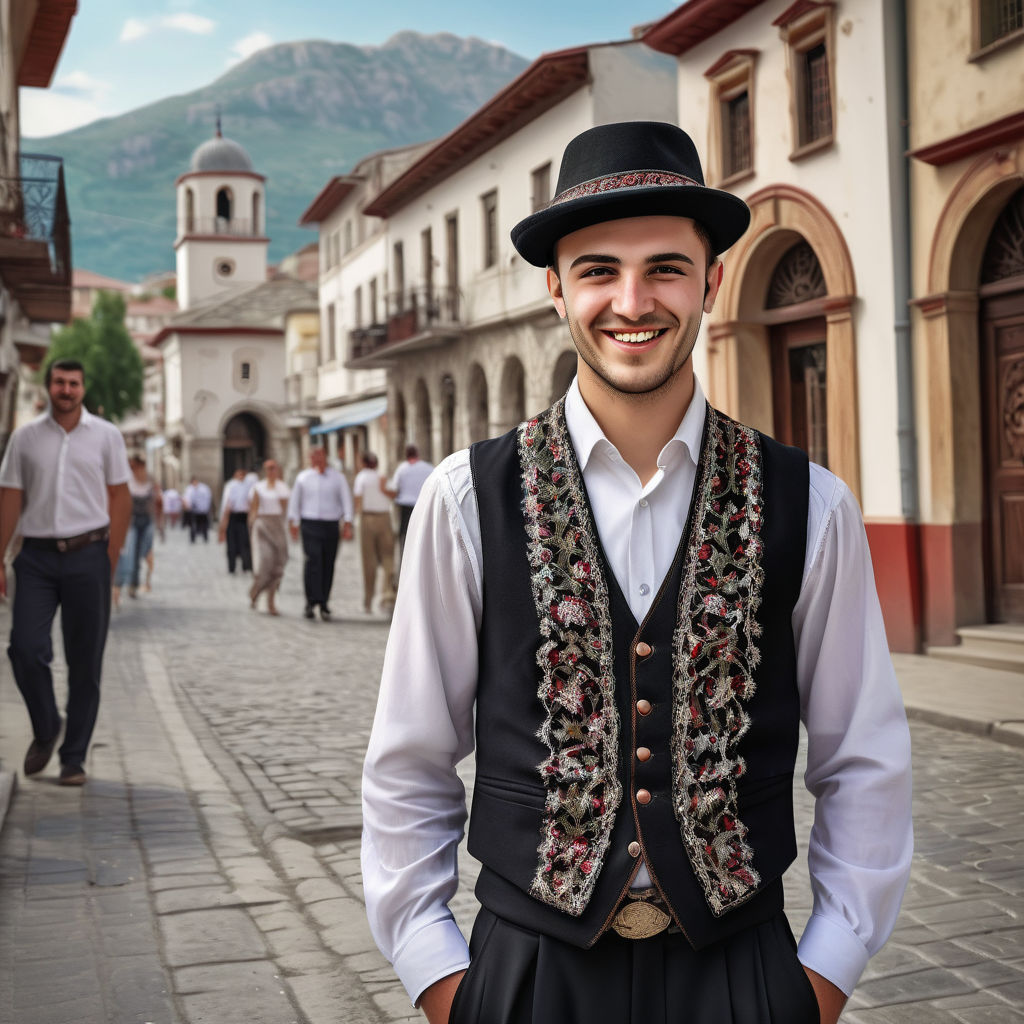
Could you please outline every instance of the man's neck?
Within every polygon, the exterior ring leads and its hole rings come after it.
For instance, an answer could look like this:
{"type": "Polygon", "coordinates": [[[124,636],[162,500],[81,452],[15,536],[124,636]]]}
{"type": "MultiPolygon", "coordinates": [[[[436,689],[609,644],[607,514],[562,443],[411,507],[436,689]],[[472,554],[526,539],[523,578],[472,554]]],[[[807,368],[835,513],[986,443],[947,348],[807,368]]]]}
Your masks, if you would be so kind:
{"type": "Polygon", "coordinates": [[[59,412],[51,408],[51,415],[54,420],[66,433],[70,433],[77,426],[81,419],[82,413],[82,406],[78,405],[72,412],[64,413],[59,412]]]}
{"type": "Polygon", "coordinates": [[[614,391],[593,375],[581,373],[578,378],[581,396],[606,437],[616,448],[625,462],[632,467],[644,486],[657,472],[659,454],[678,429],[694,396],[694,380],[692,364],[688,362],[659,392],[642,395],[630,395],[614,391]]]}

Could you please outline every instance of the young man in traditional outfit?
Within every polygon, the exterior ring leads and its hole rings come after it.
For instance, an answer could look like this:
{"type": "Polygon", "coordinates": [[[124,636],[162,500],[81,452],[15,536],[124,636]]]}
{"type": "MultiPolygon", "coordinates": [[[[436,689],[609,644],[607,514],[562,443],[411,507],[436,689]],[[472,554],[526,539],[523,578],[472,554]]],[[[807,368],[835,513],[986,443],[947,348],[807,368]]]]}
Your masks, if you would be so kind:
{"type": "Polygon", "coordinates": [[[713,410],[694,376],[691,357],[703,314],[712,311],[724,271],[718,256],[746,230],[750,213],[740,198],[705,187],[693,142],[674,125],[636,121],[593,128],[568,144],[554,201],[513,228],[512,241],[527,262],[548,269],[548,290],[578,349],[578,375],[562,401],[505,435],[449,457],[429,479],[415,513],[364,777],[364,883],[372,931],[431,1024],[618,1024],[834,1024],[866,964],[893,928],[909,870],[912,846],[908,730],[888,651],[859,509],[844,484],[805,456],[713,410]],[[814,908],[797,949],[783,910],[782,874],[796,856],[791,789],[801,719],[808,731],[806,784],[817,801],[808,854],[814,908]],[[468,950],[447,906],[457,887],[456,852],[465,821],[464,790],[454,767],[475,745],[477,761],[468,849],[482,864],[476,891],[482,905],[468,950]]]}

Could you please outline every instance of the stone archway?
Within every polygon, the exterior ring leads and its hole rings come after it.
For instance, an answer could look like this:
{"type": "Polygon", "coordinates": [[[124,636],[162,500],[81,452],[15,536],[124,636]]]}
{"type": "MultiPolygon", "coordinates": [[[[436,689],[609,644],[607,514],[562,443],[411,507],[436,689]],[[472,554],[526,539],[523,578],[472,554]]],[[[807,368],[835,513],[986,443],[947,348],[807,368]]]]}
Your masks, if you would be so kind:
{"type": "Polygon", "coordinates": [[[926,641],[932,644],[953,644],[958,626],[985,621],[991,613],[987,605],[985,447],[983,425],[983,391],[979,289],[985,250],[997,221],[1012,197],[1024,184],[1024,144],[989,152],[972,163],[952,188],[936,224],[928,259],[927,294],[912,301],[916,317],[914,334],[918,389],[915,402],[920,411],[923,464],[922,495],[926,524],[922,528],[922,559],[926,589],[926,641]]]}
{"type": "Polygon", "coordinates": [[[577,371],[578,356],[575,349],[568,349],[560,353],[556,361],[552,375],[552,385],[550,402],[554,403],[566,393],[577,371]]]}
{"type": "Polygon", "coordinates": [[[413,403],[414,410],[413,427],[414,438],[413,443],[418,447],[420,455],[426,461],[433,462],[433,431],[431,403],[430,396],[425,381],[419,377],[414,388],[413,403]]]}
{"type": "Polygon", "coordinates": [[[222,464],[223,480],[228,480],[237,469],[257,470],[268,454],[266,429],[260,419],[251,412],[244,411],[234,414],[225,424],[222,443],[222,464]]]}
{"type": "Polygon", "coordinates": [[[724,411],[749,424],[772,434],[775,422],[772,370],[771,325],[823,317],[827,358],[827,426],[830,468],[860,497],[860,471],[856,345],[852,316],[856,287],[852,260],[842,232],[828,210],[811,194],[789,185],[773,185],[747,198],[752,217],[750,229],[728,254],[727,269],[716,305],[716,320],[709,325],[709,394],[724,411]],[[807,243],[817,260],[824,281],[825,295],[790,305],[782,312],[767,309],[766,300],[775,271],[787,253],[800,243],[807,243]]]}
{"type": "Polygon", "coordinates": [[[522,363],[517,356],[511,355],[505,358],[501,374],[499,396],[499,409],[500,421],[498,425],[498,434],[502,433],[513,428],[525,419],[525,371],[522,363]]]}
{"type": "Polygon", "coordinates": [[[491,434],[489,422],[489,398],[487,378],[481,364],[473,362],[469,370],[466,393],[467,403],[469,438],[470,443],[487,438],[491,434]]]}
{"type": "Polygon", "coordinates": [[[455,450],[455,410],[456,388],[455,381],[451,373],[446,373],[441,376],[440,388],[441,394],[440,457],[444,458],[455,450]]]}
{"type": "Polygon", "coordinates": [[[397,390],[394,397],[393,410],[393,449],[395,465],[399,465],[405,457],[404,453],[407,442],[407,409],[404,395],[401,390],[397,390]]]}

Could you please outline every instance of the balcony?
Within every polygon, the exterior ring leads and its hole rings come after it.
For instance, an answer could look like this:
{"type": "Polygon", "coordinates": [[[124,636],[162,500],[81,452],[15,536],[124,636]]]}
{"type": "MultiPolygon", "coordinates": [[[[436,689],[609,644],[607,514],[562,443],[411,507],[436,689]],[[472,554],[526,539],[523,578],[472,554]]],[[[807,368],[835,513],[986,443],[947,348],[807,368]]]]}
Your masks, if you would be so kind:
{"type": "Polygon", "coordinates": [[[71,296],[71,259],[70,226],[64,182],[62,161],[59,157],[22,153],[20,159],[20,175],[16,177],[0,177],[0,276],[25,315],[31,322],[65,322],[70,318],[71,296]]]}
{"type": "Polygon", "coordinates": [[[346,365],[352,368],[387,367],[395,357],[413,350],[440,346],[458,337],[461,332],[458,289],[450,287],[442,288],[422,287],[389,294],[386,301],[387,311],[387,322],[374,324],[366,328],[357,328],[349,333],[350,355],[346,365]]]}
{"type": "Polygon", "coordinates": [[[210,217],[199,218],[195,217],[186,220],[184,233],[182,239],[186,237],[228,236],[234,238],[263,238],[263,236],[251,220],[238,218],[210,217]]]}

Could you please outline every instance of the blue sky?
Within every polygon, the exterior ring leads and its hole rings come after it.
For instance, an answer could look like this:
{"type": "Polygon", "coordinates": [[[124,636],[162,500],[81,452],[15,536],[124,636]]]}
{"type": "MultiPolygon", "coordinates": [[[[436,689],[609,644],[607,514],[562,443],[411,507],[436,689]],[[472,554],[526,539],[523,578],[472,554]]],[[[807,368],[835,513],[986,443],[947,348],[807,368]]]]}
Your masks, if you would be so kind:
{"type": "Polygon", "coordinates": [[[496,4],[481,0],[463,0],[426,4],[419,0],[398,0],[367,4],[365,0],[241,0],[81,0],[50,90],[21,89],[22,134],[28,138],[49,135],[205,85],[236,62],[273,43],[315,38],[364,45],[379,45],[396,32],[407,28],[426,33],[446,31],[496,42],[530,59],[544,52],[586,43],[627,38],[633,26],[660,18],[678,5],[670,0],[632,0],[626,3],[597,0],[586,4],[567,0],[517,0],[496,4]]]}

